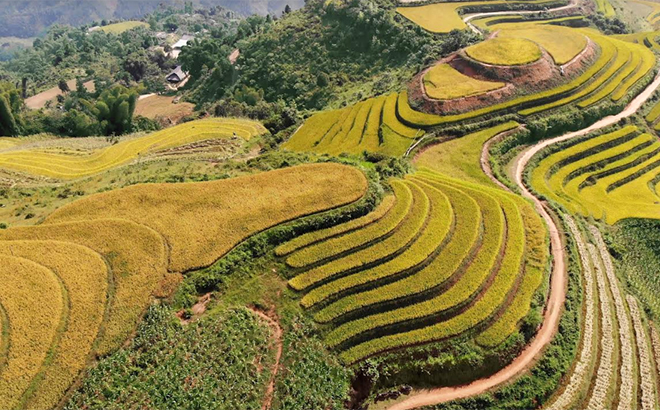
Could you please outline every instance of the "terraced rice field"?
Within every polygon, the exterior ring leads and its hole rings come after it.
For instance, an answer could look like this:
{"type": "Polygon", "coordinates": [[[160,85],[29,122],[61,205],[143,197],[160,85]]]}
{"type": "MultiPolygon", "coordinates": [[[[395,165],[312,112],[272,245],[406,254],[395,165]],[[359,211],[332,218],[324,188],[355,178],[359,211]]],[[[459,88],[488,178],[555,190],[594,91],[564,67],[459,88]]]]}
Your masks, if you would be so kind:
{"type": "Polygon", "coordinates": [[[551,25],[527,24],[505,24],[497,25],[498,34],[498,38],[519,38],[529,40],[537,44],[548,52],[552,57],[557,65],[562,65],[568,63],[584,50],[587,46],[587,37],[578,31],[570,28],[551,25]]]}
{"type": "MultiPolygon", "coordinates": [[[[519,15],[508,15],[504,16],[494,16],[471,19],[471,23],[482,30],[494,30],[498,28],[494,26],[504,25],[511,26],[525,24],[531,24],[530,21],[519,15]]],[[[584,22],[584,16],[569,16],[565,17],[551,18],[535,20],[531,23],[541,27],[548,25],[559,25],[571,23],[576,24],[580,22],[584,22]]]]}
{"type": "Polygon", "coordinates": [[[397,117],[396,110],[397,94],[390,95],[369,99],[353,106],[337,110],[321,112],[310,117],[298,131],[284,144],[283,148],[293,151],[310,151],[335,155],[342,153],[362,153],[363,151],[378,152],[395,156],[403,154],[416,139],[421,137],[424,133],[417,128],[413,128],[401,123],[397,117]]]}
{"type": "Polygon", "coordinates": [[[533,1],[511,1],[507,2],[499,1],[481,1],[451,2],[443,2],[418,6],[397,7],[397,12],[422,28],[433,33],[448,33],[452,30],[456,29],[461,30],[467,28],[460,15],[462,9],[469,7],[473,8],[477,6],[487,5],[489,6],[501,4],[506,4],[523,6],[531,4],[538,5],[539,10],[543,9],[544,5],[553,2],[546,0],[537,0],[533,1]]]}
{"type": "Polygon", "coordinates": [[[267,133],[266,129],[260,124],[251,120],[215,118],[190,122],[140,137],[120,142],[109,147],[85,153],[60,153],[34,148],[7,150],[0,153],[0,167],[32,174],[61,179],[69,179],[78,178],[99,173],[135,160],[150,153],[207,139],[224,139],[231,138],[235,135],[246,140],[267,133]]]}
{"type": "Polygon", "coordinates": [[[612,17],[616,16],[615,10],[609,0],[596,0],[597,10],[607,17],[612,17]]]}
{"type": "Polygon", "coordinates": [[[660,197],[657,190],[660,182],[660,142],[656,136],[644,133],[634,126],[628,126],[617,131],[596,136],[570,145],[556,152],[549,153],[532,172],[530,179],[531,186],[545,197],[559,203],[571,212],[604,220],[611,224],[629,217],[660,218],[660,197]]]}
{"type": "Polygon", "coordinates": [[[434,171],[460,179],[495,187],[493,182],[481,169],[479,161],[484,144],[492,138],[502,133],[515,130],[519,127],[518,123],[512,121],[506,123],[434,145],[427,148],[415,158],[415,162],[418,167],[428,168],[434,171]]]}
{"type": "Polygon", "coordinates": [[[89,358],[96,355],[106,355],[122,344],[134,329],[142,313],[150,303],[162,284],[180,276],[175,273],[210,264],[249,236],[289,220],[349,204],[362,197],[366,189],[366,180],[361,172],[351,167],[330,163],[299,166],[235,179],[203,183],[159,185],[155,184],[141,185],[82,199],[60,209],[41,225],[0,230],[0,276],[4,285],[0,290],[2,321],[2,341],[0,348],[0,408],[53,408],[86,365],[89,358]]]}
{"type": "Polygon", "coordinates": [[[374,355],[411,345],[451,339],[470,333],[484,346],[498,345],[516,330],[519,322],[529,309],[532,295],[542,281],[547,255],[544,225],[527,203],[498,189],[450,178],[431,171],[422,171],[406,179],[391,181],[395,204],[387,202],[363,223],[340,226],[311,239],[297,240],[295,245],[283,245],[277,251],[297,273],[288,283],[291,287],[302,292],[302,305],[313,310],[315,319],[332,327],[326,338],[327,344],[337,350],[345,363],[353,363],[374,355]]]}
{"type": "Polygon", "coordinates": [[[539,60],[542,54],[539,46],[535,43],[524,38],[516,37],[495,37],[495,38],[484,41],[469,47],[465,49],[465,53],[471,58],[475,60],[486,64],[503,66],[522,65],[528,64],[539,60]]]}
{"type": "Polygon", "coordinates": [[[440,64],[431,68],[424,77],[424,85],[427,95],[431,98],[442,100],[447,100],[481,94],[504,87],[505,83],[478,80],[468,76],[464,75],[447,64],[440,64]]]}
{"type": "Polygon", "coordinates": [[[649,336],[636,300],[622,291],[615,273],[612,261],[600,233],[595,227],[590,227],[586,236],[570,217],[566,217],[567,225],[571,234],[575,240],[580,257],[584,279],[586,311],[583,322],[582,339],[577,361],[564,387],[544,408],[548,410],[564,410],[576,408],[595,409],[610,408],[619,410],[636,408],[649,410],[658,408],[657,381],[649,336]],[[590,236],[593,244],[585,240],[590,236]]]}
{"type": "Polygon", "coordinates": [[[660,45],[657,40],[660,36],[660,32],[656,31],[651,32],[647,32],[628,34],[614,36],[615,38],[630,42],[637,44],[642,44],[654,51],[660,52],[660,45]]]}
{"type": "Polygon", "coordinates": [[[657,26],[660,21],[660,4],[656,2],[652,1],[638,0],[630,0],[630,2],[642,5],[647,6],[649,9],[648,13],[646,17],[646,21],[655,29],[657,29],[657,26]]]}
{"type": "Polygon", "coordinates": [[[397,102],[397,114],[401,121],[411,127],[428,128],[441,125],[450,124],[503,112],[517,112],[522,118],[573,104],[585,108],[603,101],[621,101],[642,79],[647,78],[652,72],[655,62],[655,55],[644,46],[627,42],[598,34],[592,30],[573,29],[589,38],[600,47],[601,51],[597,60],[580,75],[567,83],[552,89],[519,97],[487,107],[459,114],[441,116],[417,111],[409,105],[407,92],[400,93],[397,102]]]}

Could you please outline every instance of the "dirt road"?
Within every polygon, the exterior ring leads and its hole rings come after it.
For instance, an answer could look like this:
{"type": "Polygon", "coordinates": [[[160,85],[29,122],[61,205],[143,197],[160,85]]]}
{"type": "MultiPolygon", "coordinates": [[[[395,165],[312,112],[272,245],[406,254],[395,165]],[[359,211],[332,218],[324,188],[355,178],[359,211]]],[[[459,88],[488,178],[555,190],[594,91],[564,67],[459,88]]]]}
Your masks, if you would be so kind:
{"type": "Polygon", "coordinates": [[[267,322],[272,331],[272,337],[275,343],[276,347],[275,361],[274,362],[271,373],[271,377],[268,384],[262,405],[262,410],[270,410],[272,403],[274,393],[275,383],[283,350],[282,335],[282,330],[278,322],[260,310],[254,307],[250,307],[250,310],[260,317],[262,319],[267,322]]]}
{"type": "MultiPolygon", "coordinates": [[[[510,381],[533,365],[546,347],[551,341],[558,327],[566,292],[567,279],[565,261],[565,254],[558,229],[554,221],[540,200],[529,191],[523,182],[523,172],[533,156],[540,151],[550,145],[586,134],[615,124],[622,119],[630,116],[636,112],[660,85],[660,76],[659,76],[620,113],[616,115],[605,117],[591,126],[584,129],[541,142],[529,148],[518,158],[515,171],[515,182],[525,197],[529,198],[534,202],[536,209],[543,218],[548,226],[551,240],[551,253],[553,257],[553,267],[550,285],[550,293],[541,327],[534,339],[512,363],[490,377],[477,380],[467,385],[454,387],[446,387],[434,389],[420,390],[406,399],[391,406],[387,410],[406,410],[474,396],[484,393],[500,385],[510,381]]],[[[485,162],[482,155],[482,164],[485,162]]],[[[492,172],[489,176],[493,179],[492,172]]]]}

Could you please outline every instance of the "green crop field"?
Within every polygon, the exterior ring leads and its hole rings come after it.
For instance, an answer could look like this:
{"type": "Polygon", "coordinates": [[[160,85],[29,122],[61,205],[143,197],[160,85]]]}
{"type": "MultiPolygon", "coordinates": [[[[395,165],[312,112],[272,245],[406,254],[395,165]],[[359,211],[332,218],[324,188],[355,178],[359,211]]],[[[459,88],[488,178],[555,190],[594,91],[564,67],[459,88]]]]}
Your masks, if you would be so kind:
{"type": "Polygon", "coordinates": [[[440,64],[431,68],[424,77],[424,86],[428,96],[435,99],[446,100],[470,96],[480,94],[504,87],[504,83],[493,82],[477,80],[471,77],[466,76],[457,71],[447,64],[440,64]]]}
{"type": "Polygon", "coordinates": [[[531,185],[541,193],[577,213],[614,223],[622,219],[635,217],[660,218],[659,196],[656,187],[660,170],[660,141],[655,137],[641,132],[634,126],[628,126],[618,131],[597,136],[549,155],[542,160],[532,173],[530,181],[531,185]]]}
{"type": "Polygon", "coordinates": [[[542,56],[541,51],[538,45],[531,41],[523,38],[515,37],[496,37],[469,47],[465,49],[466,54],[474,60],[488,64],[495,65],[522,65],[531,63],[537,61],[542,56]]]}

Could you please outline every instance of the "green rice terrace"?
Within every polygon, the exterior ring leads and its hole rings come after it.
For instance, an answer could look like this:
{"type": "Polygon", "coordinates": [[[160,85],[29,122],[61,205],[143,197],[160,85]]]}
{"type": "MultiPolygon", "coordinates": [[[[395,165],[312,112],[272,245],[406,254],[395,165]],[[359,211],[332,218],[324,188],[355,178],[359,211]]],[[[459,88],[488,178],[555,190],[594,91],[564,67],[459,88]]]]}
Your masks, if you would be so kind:
{"type": "Polygon", "coordinates": [[[650,0],[519,0],[513,1],[311,0],[283,4],[251,4],[260,14],[247,17],[242,2],[164,2],[158,7],[102,1],[82,17],[57,0],[43,13],[24,1],[3,11],[26,31],[41,33],[0,65],[0,410],[180,409],[255,410],[660,410],[660,30],[660,4],[650,0]],[[138,115],[151,100],[160,105],[149,117],[138,115]],[[27,100],[44,100],[38,109],[28,108],[27,100]]]}

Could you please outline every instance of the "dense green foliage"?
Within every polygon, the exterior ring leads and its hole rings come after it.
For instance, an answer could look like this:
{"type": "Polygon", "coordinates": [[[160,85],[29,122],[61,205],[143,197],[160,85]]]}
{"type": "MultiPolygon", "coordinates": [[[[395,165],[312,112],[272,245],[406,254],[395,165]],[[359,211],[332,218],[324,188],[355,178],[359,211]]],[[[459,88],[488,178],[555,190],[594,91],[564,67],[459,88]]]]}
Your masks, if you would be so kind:
{"type": "MultiPolygon", "coordinates": [[[[173,8],[180,9],[184,2],[179,0],[123,0],[108,2],[95,1],[57,0],[50,0],[46,3],[42,0],[21,0],[19,1],[3,2],[3,6],[0,10],[0,20],[4,22],[0,29],[0,36],[12,35],[22,37],[32,37],[40,34],[49,26],[53,24],[61,24],[75,26],[87,24],[95,20],[124,19],[138,18],[152,12],[159,12],[173,8]]],[[[284,10],[286,5],[296,8],[303,6],[303,0],[252,0],[246,1],[224,0],[194,0],[185,2],[186,9],[201,7],[206,9],[221,6],[244,15],[256,14],[279,13],[284,10]]]]}
{"type": "MultiPolygon", "coordinates": [[[[320,109],[336,99],[336,105],[343,101],[354,102],[369,94],[378,94],[396,88],[423,64],[468,44],[476,39],[473,33],[456,31],[444,37],[436,37],[409,23],[395,14],[393,2],[354,0],[343,2],[330,2],[319,0],[309,0],[303,9],[288,14],[278,21],[264,19],[257,29],[257,34],[235,44],[242,51],[237,63],[238,78],[236,84],[262,91],[266,101],[275,101],[281,98],[289,102],[295,102],[299,108],[320,109]]],[[[229,74],[221,66],[196,85],[201,90],[194,94],[203,100],[224,94],[229,74]]],[[[226,50],[214,59],[226,58],[226,50]]],[[[201,52],[211,47],[200,45],[201,52]]],[[[223,44],[223,39],[210,41],[223,44]]]]}
{"type": "Polygon", "coordinates": [[[660,221],[648,219],[628,219],[618,222],[608,238],[610,252],[615,256],[620,271],[633,291],[641,300],[655,319],[660,318],[660,282],[658,278],[657,269],[660,264],[660,221]]]}
{"type": "Polygon", "coordinates": [[[122,409],[127,408],[158,409],[174,407],[181,409],[213,408],[218,409],[260,409],[263,392],[269,376],[268,372],[259,371],[258,365],[269,366],[273,356],[269,353],[268,328],[259,322],[258,318],[244,309],[229,310],[220,314],[211,314],[185,327],[175,321],[170,310],[165,307],[153,306],[147,314],[130,346],[121,350],[100,362],[89,374],[80,390],[74,394],[66,409],[122,409]]]}

